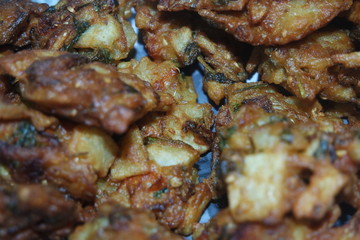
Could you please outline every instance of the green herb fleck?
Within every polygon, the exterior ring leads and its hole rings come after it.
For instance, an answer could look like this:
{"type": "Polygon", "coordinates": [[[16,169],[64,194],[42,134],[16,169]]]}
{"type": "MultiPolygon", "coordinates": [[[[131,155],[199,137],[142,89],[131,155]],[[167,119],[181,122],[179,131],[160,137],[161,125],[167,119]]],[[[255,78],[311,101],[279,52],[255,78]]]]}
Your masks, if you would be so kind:
{"type": "Polygon", "coordinates": [[[280,138],[282,141],[290,144],[294,141],[294,137],[289,128],[287,128],[281,133],[280,138]]]}
{"type": "Polygon", "coordinates": [[[235,113],[239,111],[241,105],[238,103],[236,103],[235,105],[234,103],[233,110],[235,113]]]}
{"type": "Polygon", "coordinates": [[[153,193],[153,196],[156,198],[160,198],[164,192],[165,193],[169,191],[168,190],[167,188],[164,188],[160,190],[153,193]]]}
{"type": "Polygon", "coordinates": [[[91,26],[90,23],[89,23],[85,21],[79,21],[75,20],[74,25],[75,23],[76,35],[72,40],[70,44],[63,46],[61,50],[69,51],[73,51],[74,50],[74,46],[78,41],[83,33],[91,26]]]}
{"type": "Polygon", "coordinates": [[[248,90],[262,88],[262,87],[266,87],[269,85],[267,84],[258,84],[254,85],[242,88],[235,91],[235,93],[240,93],[248,90]]]}
{"type": "Polygon", "coordinates": [[[319,145],[315,151],[313,155],[316,159],[320,159],[324,158],[329,150],[329,143],[326,139],[322,138],[321,138],[319,142],[319,145]]]}
{"type": "Polygon", "coordinates": [[[36,146],[37,143],[36,138],[37,132],[35,128],[31,123],[27,122],[21,122],[18,127],[10,137],[9,137],[7,142],[14,145],[24,147],[32,147],[36,146]]]}

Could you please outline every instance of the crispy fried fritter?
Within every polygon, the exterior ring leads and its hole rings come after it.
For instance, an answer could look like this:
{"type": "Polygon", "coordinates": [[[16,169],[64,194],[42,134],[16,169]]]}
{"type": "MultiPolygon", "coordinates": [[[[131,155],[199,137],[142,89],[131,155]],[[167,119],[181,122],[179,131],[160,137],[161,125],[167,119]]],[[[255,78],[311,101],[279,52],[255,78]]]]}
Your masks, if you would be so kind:
{"type": "Polygon", "coordinates": [[[138,1],[136,8],[136,26],[141,30],[147,52],[155,61],[160,62],[167,60],[173,60],[179,63],[179,66],[186,65],[190,65],[196,58],[199,53],[199,50],[194,40],[191,25],[191,16],[186,13],[181,14],[175,13],[176,16],[159,12],[156,8],[156,3],[149,1],[138,1]]]}
{"type": "Polygon", "coordinates": [[[267,48],[264,51],[265,58],[258,68],[262,81],[279,84],[298,97],[303,99],[312,100],[319,94],[322,98],[340,102],[356,102],[357,97],[354,88],[350,85],[344,84],[339,79],[339,75],[338,67],[334,66],[335,62],[331,58],[340,54],[352,52],[354,47],[347,31],[343,30],[334,30],[330,31],[324,31],[315,33],[304,39],[298,42],[279,47],[267,48]]]}
{"type": "Polygon", "coordinates": [[[160,240],[165,240],[169,239],[180,240],[183,238],[171,232],[163,226],[159,224],[151,213],[147,211],[134,209],[128,209],[112,203],[101,206],[99,214],[95,219],[81,226],[77,227],[75,231],[70,235],[69,240],[100,240],[104,239],[111,240],[121,239],[144,240],[151,240],[155,239],[160,240]]]}
{"type": "Polygon", "coordinates": [[[241,57],[244,47],[240,45],[231,35],[224,34],[219,30],[209,28],[207,24],[199,19],[192,15],[186,16],[182,13],[169,14],[169,13],[160,12],[155,8],[155,4],[145,3],[138,5],[136,18],[138,27],[142,30],[146,47],[150,56],[156,61],[171,60],[177,62],[179,66],[191,64],[199,55],[198,59],[205,68],[204,88],[210,97],[217,105],[224,97],[225,93],[225,89],[231,82],[245,81],[247,74],[243,66],[243,61],[241,57]],[[189,19],[195,17],[198,24],[189,21],[189,19]]]}
{"type": "Polygon", "coordinates": [[[334,1],[322,0],[321,1],[315,0],[308,1],[296,0],[288,0],[284,1],[271,1],[267,4],[248,4],[247,9],[242,11],[222,12],[217,12],[204,9],[197,11],[201,16],[235,36],[239,41],[243,41],[255,45],[270,45],[285,44],[302,38],[325,25],[329,22],[342,11],[349,9],[352,3],[351,0],[342,1],[338,0],[334,1]]]}
{"type": "Polygon", "coordinates": [[[255,103],[243,105],[240,109],[233,122],[225,128],[220,129],[220,146],[222,150],[222,159],[226,161],[227,167],[225,181],[227,185],[230,210],[236,222],[257,221],[262,221],[266,223],[280,222],[285,214],[290,211],[299,219],[321,219],[332,207],[337,196],[348,181],[346,173],[337,168],[337,162],[341,162],[344,157],[350,157],[350,162],[356,159],[351,160],[352,150],[350,146],[357,143],[357,132],[359,128],[355,126],[353,130],[345,129],[340,133],[334,133],[322,131],[319,125],[310,120],[304,123],[293,124],[285,115],[269,113],[255,103]]]}
{"type": "Polygon", "coordinates": [[[1,184],[0,189],[0,208],[1,212],[0,219],[0,237],[5,240],[9,239],[61,239],[67,236],[79,221],[81,206],[58,191],[50,186],[39,184],[8,186],[1,184]]]}
{"type": "Polygon", "coordinates": [[[133,61],[119,65],[119,71],[134,73],[139,77],[147,81],[160,93],[163,99],[172,99],[171,104],[162,112],[152,112],[139,121],[124,135],[119,144],[120,148],[120,154],[112,167],[108,182],[99,187],[98,203],[111,199],[124,206],[149,209],[153,211],[160,222],[182,234],[190,234],[212,196],[211,187],[209,182],[198,183],[197,171],[193,166],[199,159],[201,155],[210,149],[213,135],[211,131],[213,120],[210,104],[196,104],[197,97],[190,77],[182,76],[173,62],[167,61],[158,64],[151,61],[147,58],[143,58],[140,62],[133,61]]]}
{"type": "Polygon", "coordinates": [[[99,1],[69,1],[65,0],[60,2],[54,7],[50,8],[38,18],[33,20],[29,26],[29,30],[32,40],[31,44],[33,48],[71,51],[80,53],[88,56],[92,59],[105,62],[109,62],[126,58],[133,47],[137,37],[129,22],[124,19],[119,13],[119,5],[117,1],[109,1],[105,2],[99,1]]]}
{"type": "Polygon", "coordinates": [[[24,34],[28,25],[32,18],[38,16],[48,8],[48,4],[40,4],[34,3],[29,0],[0,0],[0,45],[11,44],[21,47],[25,45],[29,44],[29,38],[24,34]]]}
{"type": "Polygon", "coordinates": [[[158,7],[160,10],[171,11],[176,11],[193,9],[196,10],[206,9],[218,11],[233,10],[242,10],[249,0],[160,0],[159,3],[158,7]]]}
{"type": "Polygon", "coordinates": [[[20,87],[22,97],[43,111],[65,117],[78,122],[93,126],[100,126],[111,132],[120,133],[124,133],[130,124],[141,117],[150,110],[154,109],[157,104],[157,96],[150,86],[135,76],[130,74],[119,73],[111,66],[98,63],[88,63],[88,59],[74,54],[70,54],[48,51],[23,51],[11,56],[0,58],[0,64],[3,71],[11,75],[20,79],[20,87]],[[50,55],[53,53],[60,56],[43,58],[43,53],[50,55]]]}
{"type": "Polygon", "coordinates": [[[290,218],[285,219],[282,223],[274,226],[268,226],[257,223],[244,223],[238,224],[234,222],[228,210],[223,210],[211,220],[210,224],[204,227],[199,229],[195,235],[194,239],[199,240],[216,240],[221,239],[228,240],[232,239],[243,240],[279,240],[277,239],[290,240],[298,239],[305,240],[355,240],[360,237],[360,233],[358,228],[359,220],[359,212],[346,224],[340,227],[332,227],[338,216],[338,210],[334,210],[329,216],[320,223],[316,223],[296,221],[290,218]]]}
{"type": "Polygon", "coordinates": [[[167,110],[174,104],[179,104],[196,103],[197,95],[194,88],[194,84],[191,77],[186,76],[180,73],[180,71],[176,64],[172,61],[166,61],[159,63],[151,61],[148,57],[144,57],[139,62],[134,59],[128,62],[123,62],[118,65],[118,70],[121,72],[134,74],[144,81],[149,82],[160,97],[160,102],[157,108],[167,110]]]}

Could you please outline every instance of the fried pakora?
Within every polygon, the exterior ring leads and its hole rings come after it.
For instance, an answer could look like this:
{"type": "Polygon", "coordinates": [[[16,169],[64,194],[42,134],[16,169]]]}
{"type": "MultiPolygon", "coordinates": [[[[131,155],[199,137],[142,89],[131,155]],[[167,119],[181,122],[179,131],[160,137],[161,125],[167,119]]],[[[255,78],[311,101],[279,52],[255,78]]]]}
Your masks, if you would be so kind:
{"type": "Polygon", "coordinates": [[[72,120],[92,126],[101,126],[110,132],[121,133],[125,132],[129,125],[149,111],[155,108],[158,102],[157,95],[150,86],[138,78],[134,75],[119,73],[114,67],[97,62],[89,63],[89,60],[79,55],[62,52],[44,51],[40,51],[33,50],[19,52],[13,55],[1,58],[0,61],[1,69],[6,73],[19,79],[21,96],[26,100],[30,102],[37,108],[45,112],[65,117],[72,120]]]}
{"type": "Polygon", "coordinates": [[[66,237],[69,233],[73,231],[75,224],[81,223],[81,205],[73,200],[71,200],[51,186],[39,184],[23,184],[12,186],[8,186],[0,184],[0,207],[1,211],[0,220],[0,237],[5,240],[10,239],[60,239],[66,237]]]}
{"type": "Polygon", "coordinates": [[[360,128],[356,126],[351,129],[345,129],[340,133],[333,133],[321,130],[320,126],[311,120],[301,123],[294,124],[283,114],[268,112],[254,102],[241,106],[234,120],[226,127],[219,129],[220,138],[221,158],[226,162],[225,179],[228,191],[229,207],[235,221],[239,222],[256,221],[261,221],[265,223],[279,223],[287,212],[291,211],[297,219],[321,219],[329,212],[335,203],[335,199],[348,182],[348,176],[336,166],[345,157],[353,156],[353,150],[350,146],[357,143],[357,132],[360,128]]]}
{"type": "Polygon", "coordinates": [[[206,9],[218,11],[241,10],[242,10],[249,0],[160,0],[159,3],[158,8],[161,10],[169,11],[192,10],[197,10],[206,9]]]}
{"type": "Polygon", "coordinates": [[[345,84],[341,79],[342,73],[336,65],[336,58],[339,63],[341,54],[347,54],[354,51],[354,46],[347,30],[330,30],[317,32],[300,41],[283,46],[267,48],[263,50],[264,57],[259,66],[258,70],[261,76],[261,80],[267,82],[281,85],[286,89],[298,97],[304,99],[311,101],[315,99],[317,95],[324,99],[328,99],[337,102],[357,102],[357,94],[352,84],[345,84]]]}
{"type": "Polygon", "coordinates": [[[275,1],[264,1],[268,4],[252,4],[248,3],[248,7],[242,11],[218,12],[205,9],[198,10],[199,15],[221,28],[234,35],[240,41],[246,42],[255,45],[282,45],[303,38],[312,32],[324,26],[328,23],[341,12],[350,8],[352,3],[352,0],[340,1],[329,1],[325,0],[319,1],[286,0],[281,2],[275,1]]]}
{"type": "Polygon", "coordinates": [[[221,211],[218,215],[214,217],[208,225],[198,229],[198,230],[193,239],[200,240],[234,239],[241,240],[276,240],[280,239],[289,240],[297,239],[306,240],[355,240],[360,237],[360,233],[358,228],[359,220],[359,212],[349,222],[342,226],[338,227],[333,227],[337,217],[339,217],[340,212],[338,208],[335,208],[335,210],[319,223],[314,223],[294,220],[290,218],[285,219],[281,224],[270,226],[257,223],[237,223],[233,221],[228,209],[221,211]]]}
{"type": "Polygon", "coordinates": [[[69,236],[69,240],[100,240],[105,239],[110,240],[123,239],[144,240],[154,240],[152,239],[163,240],[169,239],[180,240],[183,238],[171,232],[166,228],[157,222],[154,216],[150,212],[136,209],[128,209],[112,203],[101,206],[98,216],[93,220],[81,226],[77,227],[73,233],[69,236]]]}

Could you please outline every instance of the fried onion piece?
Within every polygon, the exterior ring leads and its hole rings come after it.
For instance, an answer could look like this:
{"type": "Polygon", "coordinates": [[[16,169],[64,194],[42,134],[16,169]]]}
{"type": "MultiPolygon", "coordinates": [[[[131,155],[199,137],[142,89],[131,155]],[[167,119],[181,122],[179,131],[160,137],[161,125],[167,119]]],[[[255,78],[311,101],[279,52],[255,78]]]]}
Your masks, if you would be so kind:
{"type": "Polygon", "coordinates": [[[11,186],[0,184],[0,207],[1,211],[0,224],[0,235],[2,239],[42,239],[46,238],[53,239],[65,238],[73,229],[75,225],[79,223],[79,218],[81,207],[77,202],[68,198],[54,188],[48,185],[36,184],[23,184],[11,186]]]}
{"type": "MultiPolygon", "coordinates": [[[[356,139],[358,127],[354,125],[353,129],[343,128],[341,132],[327,132],[322,130],[320,125],[310,120],[303,123],[294,124],[283,114],[269,113],[255,103],[243,105],[239,110],[233,122],[226,127],[219,129],[220,146],[222,150],[221,159],[226,162],[225,179],[227,186],[230,211],[235,221],[239,222],[256,221],[261,221],[265,223],[279,223],[285,214],[291,211],[297,219],[311,219],[318,220],[324,217],[334,205],[336,198],[349,180],[346,172],[336,166],[346,157],[350,158],[349,162],[356,162],[356,159],[351,159],[351,151],[349,147],[356,139]]],[[[351,171],[356,172],[357,167],[351,171]]]]}
{"type": "MultiPolygon", "coordinates": [[[[110,132],[121,133],[125,132],[130,124],[141,117],[146,113],[156,107],[158,100],[157,95],[148,84],[131,74],[119,73],[116,69],[111,66],[100,63],[87,63],[88,59],[75,54],[71,54],[55,52],[56,57],[45,57],[40,56],[41,60],[32,61],[38,59],[37,51],[24,51],[10,56],[1,58],[0,61],[1,68],[7,73],[15,77],[20,78],[20,87],[22,97],[33,104],[37,108],[45,112],[62,116],[81,123],[92,126],[99,126],[104,128],[110,132]],[[36,57],[29,60],[28,55],[36,57]]],[[[40,55],[44,53],[52,54],[53,52],[40,51],[40,55]]]]}
{"type": "Polygon", "coordinates": [[[34,3],[29,0],[1,0],[0,3],[0,45],[11,44],[21,47],[29,44],[29,38],[24,34],[28,25],[32,18],[39,16],[43,12],[48,8],[48,4],[42,4],[34,3]]]}
{"type": "Polygon", "coordinates": [[[282,2],[274,1],[266,5],[260,4],[249,4],[247,9],[242,11],[224,12],[217,12],[204,9],[197,11],[201,16],[235,36],[240,41],[246,42],[255,45],[282,45],[297,40],[301,39],[312,32],[324,26],[342,11],[349,9],[352,3],[351,0],[342,1],[338,0],[334,1],[323,0],[319,1],[315,0],[308,1],[296,0],[287,0],[282,2]],[[253,6],[255,10],[248,9],[253,6]]]}
{"type": "Polygon", "coordinates": [[[279,84],[298,97],[303,99],[312,100],[319,94],[321,98],[339,102],[356,102],[356,90],[349,84],[344,84],[341,79],[341,72],[332,59],[337,55],[339,61],[341,54],[345,54],[353,51],[354,47],[346,30],[333,30],[331,31],[323,31],[315,33],[298,42],[284,46],[268,48],[264,49],[264,58],[258,70],[261,75],[262,81],[279,84]]]}
{"type": "Polygon", "coordinates": [[[164,240],[168,239],[181,240],[183,238],[173,233],[157,222],[153,214],[144,210],[132,209],[128,209],[113,203],[109,203],[101,206],[98,216],[94,219],[84,225],[77,227],[74,232],[70,235],[69,240],[98,240],[102,239],[113,240],[120,239],[147,240],[157,239],[158,240],[164,240]]]}
{"type": "Polygon", "coordinates": [[[358,228],[359,220],[359,212],[346,224],[340,227],[332,227],[339,214],[339,210],[335,210],[319,223],[303,222],[287,218],[280,224],[271,226],[269,226],[257,223],[243,223],[239,224],[234,222],[228,209],[222,211],[216,216],[211,221],[208,225],[198,229],[197,233],[195,234],[194,239],[199,240],[235,239],[240,240],[276,240],[280,239],[289,240],[297,239],[306,240],[354,240],[360,238],[360,233],[358,228]]]}
{"type": "Polygon", "coordinates": [[[166,11],[170,11],[193,10],[197,10],[206,9],[218,11],[237,10],[242,10],[249,0],[160,0],[158,6],[159,10],[166,11]]]}

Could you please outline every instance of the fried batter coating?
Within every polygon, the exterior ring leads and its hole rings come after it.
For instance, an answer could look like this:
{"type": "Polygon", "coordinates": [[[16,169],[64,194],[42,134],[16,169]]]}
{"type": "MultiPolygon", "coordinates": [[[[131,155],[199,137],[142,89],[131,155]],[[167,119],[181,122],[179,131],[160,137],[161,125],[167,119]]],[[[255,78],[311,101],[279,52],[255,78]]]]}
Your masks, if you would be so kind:
{"type": "Polygon", "coordinates": [[[320,1],[316,0],[307,1],[297,0],[286,0],[281,2],[275,1],[270,1],[266,4],[248,4],[247,9],[242,11],[223,12],[219,12],[203,9],[198,11],[199,15],[230,33],[234,35],[238,40],[249,43],[253,45],[282,45],[303,38],[312,32],[324,26],[341,12],[350,8],[352,1],[350,0],[343,1],[337,0],[333,1],[323,0],[320,1]]]}
{"type": "Polygon", "coordinates": [[[148,57],[144,57],[139,62],[134,59],[128,62],[123,62],[118,65],[118,70],[121,72],[134,74],[144,81],[149,82],[160,97],[160,103],[157,109],[162,109],[168,110],[174,104],[196,103],[197,95],[194,88],[194,84],[191,77],[186,76],[180,73],[180,71],[177,66],[173,61],[166,61],[159,63],[151,61],[148,57]]]}
{"type": "Polygon", "coordinates": [[[231,82],[246,81],[247,75],[241,57],[244,48],[230,35],[224,34],[219,30],[209,28],[207,24],[201,20],[192,15],[187,16],[182,13],[171,14],[158,11],[155,6],[148,3],[137,6],[137,13],[136,17],[137,25],[142,31],[144,37],[144,41],[149,54],[155,61],[160,62],[166,60],[171,60],[177,62],[179,66],[187,65],[193,62],[197,58],[205,68],[205,77],[203,81],[205,91],[207,92],[211,100],[218,104],[225,97],[225,89],[231,82]],[[197,25],[187,20],[193,17],[198,21],[197,25]]]}
{"type": "Polygon", "coordinates": [[[118,64],[119,71],[135,74],[142,79],[149,82],[161,95],[161,99],[171,99],[171,104],[160,112],[153,112],[148,114],[134,125],[123,137],[120,143],[120,154],[112,167],[108,182],[99,185],[98,203],[111,199],[124,206],[135,208],[142,208],[152,210],[161,223],[181,234],[190,234],[212,196],[211,183],[206,180],[199,184],[197,172],[193,166],[199,159],[201,155],[210,149],[212,142],[212,136],[211,127],[214,122],[210,104],[196,104],[196,96],[191,78],[181,75],[175,64],[170,61],[159,63],[152,62],[146,57],[137,62],[133,59],[131,62],[118,64]]]}
{"type": "Polygon", "coordinates": [[[134,75],[121,73],[111,66],[99,63],[88,63],[88,59],[75,54],[71,54],[55,52],[54,55],[61,55],[56,57],[43,57],[43,53],[50,55],[54,53],[50,51],[23,51],[11,56],[0,58],[0,64],[3,71],[11,75],[20,79],[20,84],[21,94],[23,98],[32,103],[39,109],[45,112],[58,115],[79,122],[92,126],[101,126],[110,132],[121,133],[125,132],[130,124],[141,117],[146,113],[156,107],[158,99],[156,94],[148,84],[138,78],[134,75]]]}
{"type": "Polygon", "coordinates": [[[40,4],[34,3],[29,0],[1,0],[0,3],[0,46],[5,44],[9,45],[12,44],[21,47],[29,44],[29,40],[25,33],[27,27],[32,18],[38,16],[48,8],[48,4],[40,4]]]}
{"type": "Polygon", "coordinates": [[[332,227],[339,215],[336,210],[320,223],[303,222],[294,220],[290,218],[285,219],[281,224],[270,226],[257,223],[244,223],[238,224],[234,222],[228,210],[221,211],[221,212],[211,220],[210,224],[201,229],[195,234],[194,239],[199,240],[214,240],[221,239],[228,240],[232,239],[243,240],[277,240],[281,239],[286,240],[292,240],[296,239],[303,240],[355,240],[360,237],[360,233],[358,228],[359,220],[359,212],[346,224],[340,227],[332,227]]]}
{"type": "Polygon", "coordinates": [[[136,25],[141,31],[143,35],[143,39],[147,52],[155,61],[160,62],[167,60],[173,60],[179,63],[179,66],[186,65],[190,65],[195,60],[199,53],[199,50],[194,40],[191,25],[191,16],[186,13],[179,14],[175,13],[176,16],[159,12],[156,8],[156,3],[149,1],[138,1],[136,8],[136,25]]]}
{"type": "Polygon", "coordinates": [[[119,13],[119,6],[117,1],[109,1],[104,3],[100,1],[88,1],[80,5],[78,1],[61,1],[55,7],[55,11],[44,14],[37,21],[32,23],[33,45],[34,48],[43,48],[57,50],[63,50],[79,52],[93,59],[105,62],[111,62],[111,60],[118,60],[126,58],[133,47],[137,38],[136,35],[129,22],[124,19],[119,13]],[[73,6],[73,2],[78,5],[73,6]]]}
{"type": "Polygon", "coordinates": [[[347,31],[343,30],[333,30],[331,31],[323,31],[315,33],[304,39],[298,42],[279,47],[267,48],[264,51],[264,59],[260,65],[258,70],[261,75],[262,81],[279,84],[298,97],[303,99],[312,100],[319,94],[321,98],[339,102],[357,102],[357,97],[356,92],[352,86],[344,83],[340,80],[341,70],[339,75],[338,67],[334,66],[336,62],[331,59],[339,54],[345,54],[353,51],[354,47],[347,31]]]}
{"type": "Polygon", "coordinates": [[[51,186],[39,184],[25,184],[12,186],[8,186],[1,184],[0,189],[0,208],[1,212],[0,221],[0,239],[62,239],[68,235],[79,221],[79,217],[81,208],[79,204],[68,198],[51,186]]]}
{"type": "Polygon", "coordinates": [[[145,240],[151,240],[155,239],[160,240],[165,240],[169,239],[180,240],[183,238],[171,232],[166,228],[158,223],[153,215],[148,211],[133,209],[128,209],[112,203],[113,204],[105,204],[101,206],[99,214],[94,220],[76,228],[76,230],[70,235],[69,240],[100,240],[104,239],[111,240],[122,239],[145,240]]]}
{"type": "Polygon", "coordinates": [[[356,162],[356,159],[351,159],[352,153],[351,144],[357,144],[357,125],[352,129],[345,129],[340,133],[334,133],[322,131],[320,126],[310,120],[304,123],[293,124],[285,115],[268,112],[255,103],[243,105],[240,109],[233,122],[219,131],[220,137],[220,145],[222,152],[221,158],[226,162],[225,179],[227,186],[230,212],[236,222],[259,221],[266,223],[279,223],[285,214],[291,211],[297,219],[322,219],[333,206],[336,197],[348,182],[348,178],[345,172],[337,168],[337,163],[342,161],[344,157],[350,158],[349,162],[356,162]]]}
{"type": "Polygon", "coordinates": [[[158,6],[159,10],[166,11],[177,11],[193,9],[199,10],[204,9],[214,10],[217,11],[238,10],[242,10],[249,0],[160,0],[158,6]]]}

